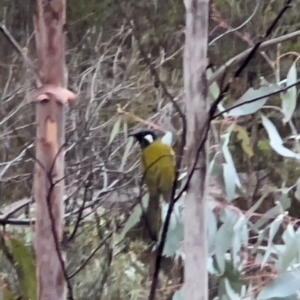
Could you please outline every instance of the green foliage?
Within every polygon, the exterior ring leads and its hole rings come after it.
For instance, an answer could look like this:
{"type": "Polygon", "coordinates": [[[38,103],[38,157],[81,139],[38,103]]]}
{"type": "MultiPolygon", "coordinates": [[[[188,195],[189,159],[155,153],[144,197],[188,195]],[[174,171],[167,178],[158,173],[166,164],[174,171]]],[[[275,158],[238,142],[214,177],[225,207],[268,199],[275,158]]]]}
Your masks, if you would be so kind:
{"type": "Polygon", "coordinates": [[[124,168],[125,166],[130,153],[132,150],[133,145],[134,143],[134,139],[129,139],[129,140],[126,145],[125,147],[124,154],[123,154],[121,163],[119,171],[124,171],[124,168]]]}
{"type": "MultiPolygon", "coordinates": [[[[184,208],[184,195],[183,198],[178,200],[175,204],[171,217],[170,221],[163,254],[166,257],[171,257],[178,256],[182,253],[181,248],[183,242],[184,234],[184,224],[183,219],[182,212],[184,208]]],[[[162,211],[162,217],[164,223],[165,220],[169,206],[170,205],[164,204],[162,211]]]]}
{"type": "Polygon", "coordinates": [[[270,142],[270,146],[280,155],[285,156],[283,157],[295,158],[300,159],[300,153],[296,153],[287,148],[283,146],[283,141],[274,125],[267,117],[262,114],[261,113],[262,122],[268,134],[270,142]]]}
{"type": "Polygon", "coordinates": [[[109,144],[111,144],[115,138],[119,133],[121,124],[121,120],[119,117],[114,124],[114,125],[111,132],[109,139],[109,144]]]}
{"type": "Polygon", "coordinates": [[[18,282],[13,282],[15,281],[11,279],[14,277],[13,272],[9,275],[5,272],[5,268],[1,269],[0,273],[0,283],[3,279],[2,283],[3,287],[2,291],[4,299],[16,299],[16,295],[20,294],[24,300],[33,300],[37,299],[37,287],[36,272],[34,255],[31,247],[25,245],[24,240],[20,234],[16,234],[2,241],[1,250],[2,256],[8,260],[11,268],[14,269],[18,282]]]}
{"type": "Polygon", "coordinates": [[[260,293],[258,297],[258,300],[265,300],[274,298],[287,299],[291,299],[290,297],[294,297],[292,299],[298,299],[297,294],[299,290],[299,284],[300,268],[296,268],[296,269],[284,273],[280,275],[270,284],[265,287],[260,293]]]}
{"type": "MultiPolygon", "coordinates": [[[[299,144],[296,88],[277,96],[267,97],[268,93],[276,91],[283,85],[293,84],[297,79],[297,64],[289,56],[280,60],[279,78],[287,78],[281,82],[274,80],[273,68],[258,54],[228,97],[232,105],[241,104],[256,97],[264,97],[259,101],[242,106],[223,115],[237,118],[233,126],[213,125],[212,136],[213,170],[219,177],[224,190],[221,194],[225,204],[210,206],[207,215],[208,225],[209,255],[212,262],[209,272],[219,299],[248,299],[259,294],[260,299],[276,298],[295,299],[294,277],[298,262],[298,231],[289,224],[285,228],[287,218],[283,217],[288,211],[296,217],[300,216],[292,197],[299,198],[299,166],[295,158],[299,158],[299,144]],[[262,170],[268,177],[257,175],[257,188],[253,194],[247,191],[252,182],[241,181],[240,171],[251,174],[262,170]],[[267,277],[273,280],[265,285],[261,279],[267,277]],[[257,85],[261,74],[267,79],[257,85]],[[288,193],[279,187],[288,185],[288,193]],[[262,265],[268,268],[267,276],[263,271],[262,265]],[[243,263],[254,268],[245,269],[243,263]],[[241,212],[239,206],[247,207],[241,212]],[[254,74],[254,82],[249,79],[254,74]],[[271,268],[275,261],[275,271],[271,268]]],[[[179,121],[159,87],[154,87],[152,75],[142,60],[130,27],[125,20],[117,0],[96,1],[70,0],[68,4],[67,60],[70,73],[70,85],[80,92],[80,103],[67,117],[67,140],[73,148],[67,151],[67,185],[77,189],[88,174],[84,170],[92,173],[95,181],[88,191],[87,202],[96,188],[101,191],[92,204],[107,201],[103,196],[113,189],[131,194],[131,187],[139,182],[134,141],[127,138],[130,131],[153,122],[164,128],[179,121]],[[145,119],[143,125],[130,119],[123,122],[116,118],[116,103],[145,119]]],[[[72,281],[79,299],[146,299],[149,287],[148,265],[139,259],[149,246],[139,243],[131,243],[129,248],[118,239],[117,246],[110,240],[105,243],[86,266],[72,281]]],[[[166,73],[163,80],[173,95],[178,95],[182,87],[182,48],[184,39],[184,4],[182,0],[166,1],[120,1],[131,19],[138,23],[143,46],[161,76],[166,73]]],[[[34,140],[33,110],[27,106],[5,123],[2,137],[8,136],[1,146],[0,162],[14,162],[1,181],[1,202],[14,201],[25,194],[31,194],[33,162],[28,154],[17,159],[27,143],[34,140]],[[16,136],[15,127],[23,140],[22,144],[16,136]]],[[[96,226],[98,207],[93,205],[92,217],[85,219],[75,240],[68,250],[71,271],[80,267],[85,260],[112,230],[110,224],[116,221],[116,227],[121,226],[121,239],[140,221],[141,210],[138,204],[124,226],[123,221],[129,210],[128,205],[116,212],[108,202],[109,209],[99,217],[100,225],[96,226]]],[[[242,28],[224,36],[210,47],[210,62],[218,67],[251,45],[247,43],[264,34],[284,0],[269,2],[260,1],[257,15],[242,28]]],[[[0,50],[3,63],[0,67],[0,76],[2,97],[0,115],[1,123],[23,100],[34,80],[25,72],[10,45],[3,42],[0,50]],[[20,86],[23,92],[4,100],[20,86]]],[[[35,58],[32,35],[33,1],[26,0],[19,4],[7,0],[0,8],[0,15],[30,57],[35,58]]],[[[222,26],[226,23],[233,28],[243,23],[254,9],[258,1],[217,0],[213,4],[209,32],[210,41],[229,29],[222,26]],[[221,20],[216,22],[214,8],[220,13],[221,20]]],[[[8,244],[20,270],[30,276],[20,276],[19,284],[25,295],[35,300],[34,261],[29,249],[16,238],[8,244]]],[[[183,222],[179,208],[171,221],[164,254],[169,257],[182,256],[183,222]]],[[[294,0],[294,6],[278,27],[274,36],[298,29],[300,3],[294,0]]],[[[281,44],[281,54],[289,51],[300,52],[299,37],[281,44]]],[[[210,86],[211,100],[216,99],[220,89],[219,82],[210,86]]],[[[265,50],[271,59],[275,59],[278,51],[275,46],[265,50]]],[[[120,205],[122,196],[121,192],[112,200],[120,205]]],[[[175,300],[184,299],[181,290],[174,295],[175,300]]],[[[229,107],[227,103],[219,103],[219,112],[229,107]]],[[[225,82],[235,67],[226,69],[225,82]]],[[[75,206],[83,201],[81,196],[75,196],[75,206]]],[[[74,219],[68,229],[74,229],[74,219]]],[[[208,69],[208,78],[214,70],[208,69]]],[[[7,288],[8,297],[13,298],[7,288]]],[[[162,282],[169,282],[164,276],[162,282]]]]}
{"type": "Polygon", "coordinates": [[[268,139],[261,139],[258,143],[258,148],[264,152],[268,153],[269,152],[273,149],[271,147],[268,139]]]}
{"type": "Polygon", "coordinates": [[[242,148],[246,155],[250,158],[254,156],[254,154],[253,150],[251,146],[251,140],[248,134],[248,133],[244,127],[237,125],[235,125],[234,130],[235,131],[238,133],[237,138],[237,139],[241,141],[241,144],[242,148]]]}
{"type": "Polygon", "coordinates": [[[11,251],[13,258],[16,263],[16,267],[20,272],[18,273],[21,287],[21,291],[23,296],[25,300],[33,300],[37,299],[37,284],[35,263],[34,254],[33,256],[32,248],[24,244],[24,241],[17,238],[10,238],[9,242],[11,251]]]}
{"type": "MultiPolygon", "coordinates": [[[[283,122],[287,123],[291,119],[296,107],[297,99],[298,95],[297,94],[297,88],[298,87],[294,86],[287,91],[283,93],[281,93],[282,105],[282,112],[284,116],[283,122]]],[[[297,80],[297,71],[295,63],[291,66],[291,67],[287,75],[286,82],[286,86],[291,86],[296,84],[297,80]]]]}
{"type": "Polygon", "coordinates": [[[232,201],[235,197],[235,193],[236,187],[241,187],[241,185],[237,172],[231,152],[228,146],[229,146],[230,137],[233,129],[234,129],[234,126],[230,126],[228,130],[228,133],[222,135],[223,140],[224,140],[222,148],[222,152],[225,162],[223,165],[223,177],[225,184],[226,192],[228,201],[232,201]]]}
{"type": "MultiPolygon", "coordinates": [[[[298,179],[294,177],[294,181],[290,187],[285,187],[285,180],[281,189],[276,189],[272,192],[280,192],[281,196],[277,201],[276,206],[272,207],[254,222],[250,219],[246,220],[244,216],[236,213],[229,206],[225,208],[221,217],[221,224],[216,234],[216,243],[212,254],[216,263],[208,269],[212,276],[223,275],[219,282],[219,299],[239,299],[244,297],[246,289],[248,294],[257,294],[259,299],[293,299],[299,289],[298,272],[299,260],[299,230],[295,230],[290,223],[282,235],[283,243],[278,239],[280,230],[284,229],[283,223],[286,212],[291,206],[291,200],[288,195],[293,189],[298,196],[298,179]],[[256,242],[250,255],[255,255],[255,261],[259,261],[260,270],[254,275],[248,266],[243,272],[243,258],[241,254],[249,245],[249,235],[250,229],[258,233],[256,242]],[[269,274],[270,279],[261,286],[264,277],[263,273],[265,268],[269,274]],[[253,279],[247,279],[247,272],[250,272],[253,279]],[[231,269],[236,276],[229,276],[231,269]],[[262,242],[267,241],[266,247],[262,242]]],[[[285,159],[299,158],[298,137],[295,133],[294,126],[291,120],[296,108],[297,96],[297,88],[293,87],[282,96],[282,107],[266,106],[269,97],[266,95],[279,91],[283,83],[287,86],[295,84],[297,80],[297,73],[294,63],[287,74],[287,79],[280,83],[270,84],[263,80],[261,87],[257,89],[250,88],[236,103],[240,104],[249,100],[261,97],[263,99],[252,103],[244,105],[229,111],[228,115],[238,117],[259,113],[268,138],[258,140],[258,148],[267,154],[274,151],[285,159]],[[267,116],[260,112],[264,107],[273,110],[273,116],[276,116],[278,111],[282,115],[285,123],[289,122],[293,135],[288,138],[294,140],[295,150],[287,147],[276,125],[270,119],[271,113],[267,116]]],[[[223,163],[223,180],[228,200],[232,201],[236,196],[235,186],[239,180],[239,175],[232,155],[233,151],[229,146],[229,139],[233,128],[241,134],[237,137],[244,142],[244,147],[251,145],[251,139],[243,128],[233,124],[227,128],[222,149],[222,154],[226,164],[223,163]]],[[[260,206],[271,190],[265,192],[257,203],[248,211],[249,215],[253,214],[260,206]]],[[[251,157],[255,159],[257,154],[253,151],[251,157]]],[[[243,195],[242,188],[238,193],[243,195]]]]}
{"type": "Polygon", "coordinates": [[[235,105],[239,105],[243,103],[246,103],[243,105],[235,108],[229,111],[228,115],[232,117],[238,117],[252,114],[256,112],[262,108],[264,106],[268,99],[267,95],[279,91],[279,87],[277,85],[273,84],[266,85],[264,82],[260,88],[256,90],[252,88],[249,88],[241,98],[235,103],[235,105]],[[248,101],[257,98],[261,98],[262,99],[257,101],[251,102],[248,101]]]}

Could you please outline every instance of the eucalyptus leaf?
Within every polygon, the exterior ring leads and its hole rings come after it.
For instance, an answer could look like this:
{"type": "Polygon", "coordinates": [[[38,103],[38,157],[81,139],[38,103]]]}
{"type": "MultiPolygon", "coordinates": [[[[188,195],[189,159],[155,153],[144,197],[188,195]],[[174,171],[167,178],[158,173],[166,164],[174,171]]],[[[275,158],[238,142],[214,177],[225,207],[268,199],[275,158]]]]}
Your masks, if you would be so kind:
{"type": "Polygon", "coordinates": [[[271,224],[270,226],[269,235],[268,241],[267,250],[261,263],[261,268],[263,268],[266,264],[268,262],[269,256],[272,252],[273,242],[273,240],[275,236],[278,231],[279,227],[281,224],[283,220],[283,215],[279,215],[271,224]]]}
{"type": "Polygon", "coordinates": [[[285,211],[291,207],[291,199],[288,194],[282,193],[279,199],[278,204],[279,206],[280,204],[281,212],[285,211]]]}
{"type": "Polygon", "coordinates": [[[163,255],[166,257],[173,257],[179,249],[183,241],[184,235],[184,230],[183,223],[179,222],[177,222],[176,226],[173,228],[168,230],[167,237],[165,243],[165,245],[163,251],[163,255]]]}
{"type": "Polygon", "coordinates": [[[119,134],[120,130],[121,123],[121,119],[119,117],[116,122],[115,122],[110,135],[109,142],[108,144],[110,144],[114,141],[115,137],[119,134]]]}
{"type": "Polygon", "coordinates": [[[274,125],[265,115],[261,114],[262,122],[268,134],[269,139],[271,143],[276,144],[282,144],[283,142],[283,141],[276,128],[274,125]]]}
{"type": "MultiPolygon", "coordinates": [[[[209,91],[212,97],[212,100],[216,100],[218,97],[220,93],[220,89],[217,83],[215,82],[213,82],[209,87],[209,91]]],[[[206,75],[208,80],[213,74],[213,73],[210,67],[206,71],[206,75]]]]}
{"type": "Polygon", "coordinates": [[[247,212],[247,215],[246,213],[248,220],[251,217],[254,212],[258,209],[265,199],[271,192],[270,190],[265,190],[264,189],[263,194],[257,201],[247,212]]]}
{"type": "Polygon", "coordinates": [[[228,118],[228,113],[223,111],[225,111],[225,108],[222,103],[219,103],[217,107],[220,112],[223,112],[223,116],[224,118],[228,118]]]}
{"type": "MultiPolygon", "coordinates": [[[[180,198],[174,205],[171,215],[169,225],[169,229],[175,228],[177,225],[177,223],[179,223],[183,224],[182,211],[184,207],[184,202],[182,198],[180,198]]],[[[169,204],[165,203],[162,203],[161,213],[162,221],[164,223],[169,209],[169,204]]]]}
{"type": "Polygon", "coordinates": [[[268,285],[263,288],[259,294],[257,299],[260,300],[264,300],[271,299],[276,297],[280,297],[280,298],[292,296],[300,290],[300,286],[299,282],[300,276],[300,268],[296,268],[295,270],[286,272],[282,274],[281,274],[276,278],[268,285]]]}
{"type": "MultiPolygon", "coordinates": [[[[163,255],[167,257],[171,257],[175,255],[177,251],[178,250],[179,250],[183,241],[184,235],[184,223],[182,215],[182,212],[184,208],[184,203],[183,199],[179,199],[175,204],[172,212],[170,221],[166,240],[163,252],[163,255]]],[[[169,208],[169,204],[163,203],[162,208],[162,222],[164,223],[169,208]]],[[[162,225],[160,234],[162,233],[163,227],[162,225]]]]}
{"type": "MultiPolygon", "coordinates": [[[[228,146],[229,144],[231,132],[229,132],[221,136],[224,140],[222,147],[222,152],[225,160],[228,165],[228,168],[231,168],[231,172],[232,176],[231,180],[240,188],[241,188],[241,184],[235,166],[231,153],[228,146]]],[[[233,127],[232,128],[233,130],[233,127]]]]}
{"type": "Polygon", "coordinates": [[[295,237],[295,233],[294,229],[293,224],[289,223],[286,228],[286,229],[283,234],[282,237],[283,240],[286,245],[289,241],[289,240],[294,238],[295,237]]]}
{"type": "Polygon", "coordinates": [[[298,230],[294,236],[289,238],[286,243],[284,251],[281,254],[279,258],[279,268],[281,272],[286,271],[290,266],[294,259],[299,255],[300,239],[300,231],[298,230]]]}
{"type": "Polygon", "coordinates": [[[184,297],[183,288],[182,288],[178,290],[173,294],[172,299],[173,300],[182,300],[186,299],[184,297]]]}
{"type": "Polygon", "coordinates": [[[224,280],[224,282],[226,293],[227,295],[230,300],[240,300],[241,298],[234,290],[231,286],[229,281],[226,277],[224,280]]]}
{"type": "MultiPolygon", "coordinates": [[[[224,178],[223,173],[223,168],[222,164],[218,163],[213,163],[215,164],[210,164],[209,169],[209,175],[215,179],[221,186],[225,186],[224,178]]],[[[217,155],[216,153],[216,161],[218,161],[220,160],[218,159],[223,157],[223,154],[220,152],[219,151],[217,155]]]]}
{"type": "Polygon", "coordinates": [[[20,272],[19,280],[21,285],[22,296],[26,299],[30,299],[34,300],[37,299],[37,287],[36,268],[34,254],[31,247],[25,245],[23,241],[19,239],[15,238],[10,238],[10,250],[12,254],[14,260],[20,272]]]}
{"type": "Polygon", "coordinates": [[[225,279],[221,278],[218,288],[218,300],[230,300],[226,292],[225,283],[225,279]]]}
{"type": "Polygon", "coordinates": [[[215,262],[215,258],[211,256],[209,256],[207,262],[207,270],[210,275],[217,275],[211,277],[212,281],[213,282],[211,282],[213,286],[216,286],[218,284],[216,278],[217,276],[218,278],[218,274],[219,274],[217,269],[216,266],[215,262]]]}
{"type": "Polygon", "coordinates": [[[268,99],[268,95],[272,93],[276,92],[280,90],[278,86],[274,84],[273,84],[266,86],[264,85],[257,89],[250,88],[239,98],[235,104],[236,105],[244,103],[245,104],[241,106],[234,108],[228,112],[228,115],[232,117],[236,117],[243,116],[255,113],[256,112],[264,106],[268,99]],[[250,103],[246,103],[248,101],[258,98],[260,97],[265,97],[261,99],[250,103]]]}
{"type": "Polygon", "coordinates": [[[214,168],[216,159],[217,157],[220,153],[218,150],[214,155],[212,159],[209,164],[208,170],[208,174],[211,174],[214,168]]]}
{"type": "Polygon", "coordinates": [[[298,154],[283,146],[283,141],[274,125],[267,117],[262,114],[261,113],[262,122],[268,134],[270,142],[270,146],[279,154],[284,157],[286,157],[300,159],[300,154],[298,154]]]}
{"type": "Polygon", "coordinates": [[[248,243],[249,235],[249,230],[247,224],[247,220],[245,216],[243,215],[241,216],[240,216],[238,220],[235,224],[233,228],[234,230],[234,234],[239,236],[241,243],[242,244],[246,244],[248,243]]]}
{"type": "Polygon", "coordinates": [[[280,214],[290,208],[291,204],[291,199],[286,195],[282,195],[279,200],[276,206],[272,208],[262,215],[262,217],[254,224],[254,228],[257,230],[259,230],[271,219],[278,216],[280,214]]]}
{"type": "Polygon", "coordinates": [[[123,127],[124,137],[125,141],[128,137],[128,124],[125,120],[125,122],[123,122],[123,127]]]}
{"type": "Polygon", "coordinates": [[[235,197],[235,183],[233,179],[235,177],[236,173],[235,174],[235,169],[227,163],[224,163],[223,166],[223,174],[225,185],[226,192],[227,198],[228,201],[232,201],[235,197]]]}
{"type": "Polygon", "coordinates": [[[251,146],[251,140],[246,129],[243,127],[239,125],[235,125],[234,132],[235,130],[238,134],[237,135],[237,139],[241,141],[241,144],[244,152],[251,158],[254,154],[253,150],[251,146]]]}
{"type": "Polygon", "coordinates": [[[242,245],[240,236],[237,234],[233,234],[232,242],[232,246],[231,250],[233,266],[234,266],[237,270],[241,262],[240,252],[242,245]]]}
{"type": "Polygon", "coordinates": [[[279,228],[283,220],[284,215],[282,214],[280,215],[271,223],[270,228],[269,234],[268,245],[271,245],[273,242],[273,240],[278,231],[279,228]]]}
{"type": "Polygon", "coordinates": [[[233,226],[229,219],[226,223],[222,224],[218,231],[216,235],[216,244],[215,249],[216,255],[216,259],[220,273],[223,274],[225,271],[225,254],[230,248],[232,243],[233,233],[233,226]]]}
{"type": "MultiPolygon", "coordinates": [[[[286,91],[280,94],[282,102],[282,111],[284,115],[283,122],[285,123],[289,121],[291,119],[296,107],[297,101],[297,90],[296,86],[292,87],[286,91]]],[[[297,72],[296,65],[297,64],[293,63],[287,75],[286,84],[286,86],[290,86],[296,83],[297,81],[297,72]]]]}
{"type": "Polygon", "coordinates": [[[273,207],[265,213],[259,218],[257,222],[255,222],[254,226],[256,229],[257,230],[261,230],[266,223],[271,219],[277,216],[280,212],[280,208],[278,206],[274,206],[276,207],[273,207]]]}
{"type": "Polygon", "coordinates": [[[213,211],[208,206],[207,208],[207,212],[208,238],[208,245],[209,253],[211,253],[214,251],[216,235],[217,231],[217,220],[215,215],[213,211]]]}
{"type": "Polygon", "coordinates": [[[124,171],[124,168],[127,161],[127,159],[130,153],[130,151],[132,148],[134,141],[131,137],[131,140],[130,138],[126,144],[124,153],[121,160],[121,164],[119,170],[120,171],[124,171]]]}

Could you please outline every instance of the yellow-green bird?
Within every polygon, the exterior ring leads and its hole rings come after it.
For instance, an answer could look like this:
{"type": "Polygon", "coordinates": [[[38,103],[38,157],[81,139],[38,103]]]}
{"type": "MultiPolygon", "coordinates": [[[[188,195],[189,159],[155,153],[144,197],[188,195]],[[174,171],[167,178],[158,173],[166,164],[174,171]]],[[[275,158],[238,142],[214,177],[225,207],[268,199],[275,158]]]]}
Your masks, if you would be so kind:
{"type": "Polygon", "coordinates": [[[145,212],[146,222],[150,230],[151,237],[157,241],[158,241],[161,224],[161,212],[160,199],[162,195],[163,201],[170,202],[171,195],[176,174],[176,168],[175,153],[171,145],[172,143],[172,133],[168,132],[160,139],[158,139],[155,133],[150,130],[144,130],[131,135],[134,136],[139,143],[142,151],[141,157],[143,176],[143,181],[147,186],[149,194],[149,204],[145,212]]]}

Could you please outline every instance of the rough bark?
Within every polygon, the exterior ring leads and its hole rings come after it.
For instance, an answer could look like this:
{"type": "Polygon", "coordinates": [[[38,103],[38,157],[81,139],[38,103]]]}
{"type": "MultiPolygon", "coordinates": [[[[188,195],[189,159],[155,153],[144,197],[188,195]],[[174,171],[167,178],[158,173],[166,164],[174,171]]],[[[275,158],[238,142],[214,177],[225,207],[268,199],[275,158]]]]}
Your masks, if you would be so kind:
{"type": "MultiPolygon", "coordinates": [[[[187,124],[187,154],[186,159],[190,172],[193,167],[197,154],[205,129],[208,108],[207,101],[207,82],[205,74],[207,65],[208,17],[209,0],[185,0],[186,14],[186,36],[184,58],[184,83],[186,102],[187,124]]],[[[196,166],[195,170],[189,184],[186,197],[185,218],[185,234],[184,247],[186,256],[185,263],[185,283],[184,287],[185,299],[194,300],[208,300],[207,252],[206,197],[206,186],[207,144],[201,151],[196,166]]]]}
{"type": "Polygon", "coordinates": [[[64,262],[64,255],[60,248],[63,234],[63,220],[64,208],[63,204],[64,186],[64,153],[62,149],[65,135],[65,105],[70,99],[74,99],[76,95],[65,89],[67,81],[65,62],[65,42],[64,31],[66,4],[65,0],[55,0],[49,1],[37,0],[38,11],[34,18],[36,44],[38,59],[38,71],[41,87],[33,93],[32,100],[36,105],[36,121],[37,125],[36,148],[36,159],[34,175],[34,197],[36,204],[36,242],[35,246],[36,254],[38,286],[38,300],[65,300],[67,295],[64,262]]]}

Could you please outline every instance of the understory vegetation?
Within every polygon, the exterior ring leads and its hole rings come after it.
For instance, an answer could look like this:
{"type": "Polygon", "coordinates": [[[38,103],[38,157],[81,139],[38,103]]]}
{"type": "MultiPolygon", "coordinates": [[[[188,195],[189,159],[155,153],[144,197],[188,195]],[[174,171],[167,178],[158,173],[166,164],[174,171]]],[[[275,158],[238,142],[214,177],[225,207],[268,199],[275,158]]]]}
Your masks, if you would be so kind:
{"type": "MultiPolygon", "coordinates": [[[[184,48],[185,8],[182,0],[156,1],[134,1],[112,0],[97,1],[69,0],[67,14],[67,64],[69,72],[69,89],[79,94],[79,102],[66,111],[65,222],[65,248],[67,255],[67,271],[75,299],[147,299],[154,265],[153,245],[129,235],[142,216],[139,200],[147,206],[148,197],[146,189],[142,186],[139,159],[140,149],[129,134],[139,129],[151,127],[161,135],[168,130],[176,137],[174,149],[178,150],[182,129],[181,120],[169,97],[173,98],[184,113],[183,74],[182,60],[184,48]],[[153,76],[152,67],[159,76],[159,80],[153,76]]],[[[300,25],[300,2],[294,1],[293,8],[287,10],[276,28],[264,42],[242,75],[234,79],[211,124],[209,153],[208,224],[209,267],[209,299],[299,299],[300,253],[300,179],[300,118],[298,102],[299,89],[300,25]]],[[[1,34],[0,65],[0,225],[0,299],[37,299],[34,251],[34,204],[32,200],[35,129],[35,108],[28,100],[36,79],[5,32],[6,28],[20,46],[23,53],[34,61],[36,57],[33,24],[34,0],[14,1],[2,0],[0,11],[1,34]]],[[[207,72],[210,102],[214,101],[240,65],[246,53],[265,33],[285,4],[284,0],[264,1],[238,1],[216,0],[210,6],[209,61],[207,72]]],[[[165,247],[157,299],[184,299],[182,293],[184,253],[183,244],[184,193],[175,206],[165,247]]],[[[187,174],[183,167],[180,171],[179,188],[184,185],[187,174]]],[[[162,212],[163,219],[167,209],[166,204],[162,212]]]]}

